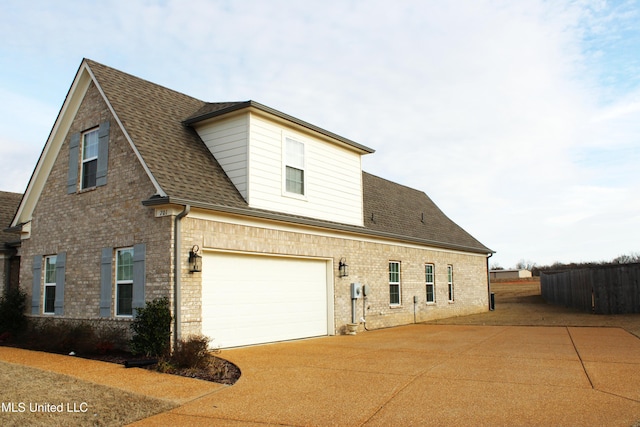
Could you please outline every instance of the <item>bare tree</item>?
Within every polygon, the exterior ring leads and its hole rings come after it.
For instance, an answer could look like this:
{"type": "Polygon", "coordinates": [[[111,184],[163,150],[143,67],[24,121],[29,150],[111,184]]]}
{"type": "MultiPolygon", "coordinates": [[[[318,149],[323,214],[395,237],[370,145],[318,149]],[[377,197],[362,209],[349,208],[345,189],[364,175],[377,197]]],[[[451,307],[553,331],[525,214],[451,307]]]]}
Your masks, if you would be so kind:
{"type": "Polygon", "coordinates": [[[500,266],[498,262],[493,262],[490,266],[490,270],[504,270],[504,268],[500,266]]]}
{"type": "Polygon", "coordinates": [[[532,270],[536,265],[536,264],[529,260],[521,259],[516,265],[516,269],[532,270]]]}
{"type": "Polygon", "coordinates": [[[620,264],[639,263],[640,261],[640,253],[636,253],[632,252],[630,253],[621,255],[613,259],[612,262],[614,264],[620,264]]]}

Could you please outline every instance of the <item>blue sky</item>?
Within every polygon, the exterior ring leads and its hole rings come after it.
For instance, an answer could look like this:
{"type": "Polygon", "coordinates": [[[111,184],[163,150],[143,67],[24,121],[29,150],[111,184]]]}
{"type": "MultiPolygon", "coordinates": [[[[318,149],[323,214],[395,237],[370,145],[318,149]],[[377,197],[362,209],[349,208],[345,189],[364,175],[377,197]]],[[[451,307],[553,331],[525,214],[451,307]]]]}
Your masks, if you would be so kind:
{"type": "Polygon", "coordinates": [[[83,56],[206,101],[232,101],[252,99],[376,149],[362,161],[365,171],[425,191],[452,219],[496,252],[491,262],[509,268],[522,259],[538,263],[608,260],[640,249],[640,1],[486,1],[480,0],[418,1],[170,0],[36,1],[6,0],[0,2],[0,129],[0,190],[23,192],[83,56]]]}

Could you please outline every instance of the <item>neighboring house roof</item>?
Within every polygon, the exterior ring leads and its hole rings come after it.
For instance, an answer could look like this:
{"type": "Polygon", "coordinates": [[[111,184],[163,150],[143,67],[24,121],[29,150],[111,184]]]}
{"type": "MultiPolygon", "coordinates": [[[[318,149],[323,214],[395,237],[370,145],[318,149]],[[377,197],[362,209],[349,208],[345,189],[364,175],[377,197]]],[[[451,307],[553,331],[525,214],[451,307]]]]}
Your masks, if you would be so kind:
{"type": "MultiPolygon", "coordinates": [[[[50,147],[60,146],[61,142],[56,134],[71,119],[66,116],[75,104],[73,98],[75,87],[87,87],[88,81],[84,76],[86,70],[98,88],[155,186],[158,194],[150,195],[144,205],[154,205],[164,203],[189,204],[206,208],[289,221],[410,241],[436,246],[482,253],[492,252],[443,214],[425,193],[368,174],[363,172],[364,228],[250,208],[237,189],[190,124],[246,108],[250,108],[323,134],[364,154],[374,150],[253,101],[207,103],[90,60],[85,59],[82,64],[27,189],[27,197],[32,190],[37,198],[43,181],[35,175],[47,167],[46,157],[50,147]]],[[[22,206],[14,220],[14,226],[29,219],[30,213],[21,214],[22,206]]],[[[26,211],[33,210],[34,203],[24,203],[26,211]]]]}
{"type": "Polygon", "coordinates": [[[493,273],[500,273],[519,272],[525,271],[529,272],[531,270],[525,269],[491,269],[490,272],[493,273]]]}
{"type": "Polygon", "coordinates": [[[4,248],[6,244],[15,243],[20,241],[20,236],[19,232],[9,232],[4,230],[10,227],[13,218],[22,199],[23,194],[17,193],[0,191],[0,251],[4,248]]]}

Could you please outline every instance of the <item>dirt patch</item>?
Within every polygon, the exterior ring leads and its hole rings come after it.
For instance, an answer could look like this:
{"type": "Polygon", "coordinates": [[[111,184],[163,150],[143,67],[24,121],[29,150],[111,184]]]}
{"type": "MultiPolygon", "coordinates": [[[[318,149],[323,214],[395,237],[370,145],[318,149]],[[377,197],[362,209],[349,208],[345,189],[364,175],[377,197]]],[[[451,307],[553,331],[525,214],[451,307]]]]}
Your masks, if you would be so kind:
{"type": "Polygon", "coordinates": [[[527,281],[492,283],[491,289],[495,296],[495,310],[484,313],[426,322],[431,324],[482,325],[551,326],[620,327],[640,338],[640,314],[604,315],[587,313],[563,306],[546,303],[541,296],[539,279],[538,281],[527,281]]]}

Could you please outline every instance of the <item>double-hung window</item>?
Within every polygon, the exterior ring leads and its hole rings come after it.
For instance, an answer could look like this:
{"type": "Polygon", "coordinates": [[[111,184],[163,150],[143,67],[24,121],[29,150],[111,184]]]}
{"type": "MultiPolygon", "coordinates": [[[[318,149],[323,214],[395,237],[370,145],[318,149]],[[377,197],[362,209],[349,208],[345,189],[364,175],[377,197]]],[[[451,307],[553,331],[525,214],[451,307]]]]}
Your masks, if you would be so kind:
{"type": "Polygon", "coordinates": [[[447,269],[448,273],[448,298],[449,302],[453,302],[454,300],[454,292],[453,271],[453,267],[452,265],[448,265],[447,269]]]}
{"type": "Polygon", "coordinates": [[[285,192],[300,195],[305,195],[305,152],[303,143],[286,137],[285,158],[285,192]]]}
{"type": "Polygon", "coordinates": [[[83,189],[95,187],[96,183],[98,160],[98,129],[95,129],[82,134],[82,157],[81,180],[81,188],[83,189]]]}
{"type": "Polygon", "coordinates": [[[67,182],[67,194],[73,194],[79,190],[91,189],[102,186],[107,185],[108,165],[108,148],[110,129],[110,122],[106,121],[101,123],[98,127],[82,132],[77,132],[72,134],[69,140],[69,156],[67,182]]]}
{"type": "Polygon", "coordinates": [[[116,315],[121,316],[132,316],[133,314],[132,304],[133,298],[133,262],[134,248],[124,248],[116,250],[116,315]]]}
{"type": "Polygon", "coordinates": [[[435,286],[434,265],[432,264],[425,264],[425,272],[426,294],[426,303],[435,303],[435,286]]]}
{"type": "Polygon", "coordinates": [[[44,301],[43,312],[46,314],[55,314],[56,273],[56,264],[57,256],[47,256],[45,259],[44,290],[44,301]]]}
{"type": "Polygon", "coordinates": [[[400,262],[392,261],[389,264],[389,285],[390,305],[400,305],[401,301],[400,271],[400,262]]]}

